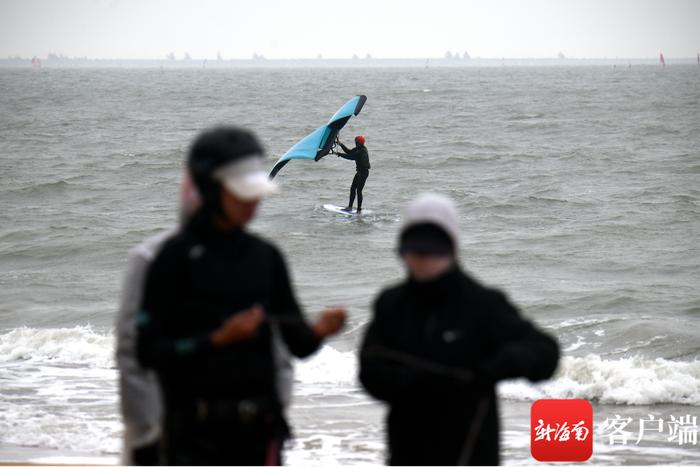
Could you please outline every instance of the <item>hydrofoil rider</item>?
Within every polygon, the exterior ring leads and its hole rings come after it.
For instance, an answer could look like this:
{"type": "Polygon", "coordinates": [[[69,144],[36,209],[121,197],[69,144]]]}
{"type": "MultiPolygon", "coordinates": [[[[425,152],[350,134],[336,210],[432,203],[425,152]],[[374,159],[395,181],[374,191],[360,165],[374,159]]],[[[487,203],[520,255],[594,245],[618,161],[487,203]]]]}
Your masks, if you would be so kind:
{"type": "Polygon", "coordinates": [[[356,172],[351,185],[349,202],[347,207],[342,211],[351,211],[357,194],[358,207],[357,212],[362,212],[363,196],[362,190],[369,175],[370,163],[367,147],[365,145],[366,140],[364,136],[359,135],[355,137],[355,147],[351,149],[347,147],[338,139],[337,141],[344,152],[335,152],[338,156],[348,160],[353,160],[356,164],[356,172]]]}

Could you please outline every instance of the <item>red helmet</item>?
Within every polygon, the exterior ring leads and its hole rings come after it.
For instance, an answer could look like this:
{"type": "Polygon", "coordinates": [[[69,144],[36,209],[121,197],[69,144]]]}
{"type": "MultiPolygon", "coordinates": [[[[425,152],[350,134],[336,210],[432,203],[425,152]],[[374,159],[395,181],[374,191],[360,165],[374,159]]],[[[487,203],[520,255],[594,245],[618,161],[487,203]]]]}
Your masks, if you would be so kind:
{"type": "Polygon", "coordinates": [[[366,140],[365,141],[365,137],[363,135],[359,135],[355,137],[355,143],[360,145],[364,145],[366,140]]]}

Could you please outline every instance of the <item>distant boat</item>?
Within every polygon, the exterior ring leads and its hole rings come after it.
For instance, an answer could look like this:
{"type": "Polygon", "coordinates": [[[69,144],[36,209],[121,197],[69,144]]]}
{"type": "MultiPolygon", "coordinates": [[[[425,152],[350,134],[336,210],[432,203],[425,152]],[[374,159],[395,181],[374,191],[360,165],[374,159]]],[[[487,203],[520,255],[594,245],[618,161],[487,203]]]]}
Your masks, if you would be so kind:
{"type": "Polygon", "coordinates": [[[700,67],[700,53],[698,53],[697,56],[697,62],[700,67]]]}
{"type": "Polygon", "coordinates": [[[660,53],[660,65],[661,63],[662,67],[665,67],[666,65],[665,60],[663,54],[664,53],[660,53]]]}

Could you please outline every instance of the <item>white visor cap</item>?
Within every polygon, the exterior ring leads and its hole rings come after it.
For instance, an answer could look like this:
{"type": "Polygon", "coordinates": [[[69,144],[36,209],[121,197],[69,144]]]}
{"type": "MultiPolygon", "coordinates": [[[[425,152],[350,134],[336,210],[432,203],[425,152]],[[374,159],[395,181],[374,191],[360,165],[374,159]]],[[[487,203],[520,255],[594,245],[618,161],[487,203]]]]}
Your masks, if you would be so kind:
{"type": "Polygon", "coordinates": [[[249,156],[230,163],[219,168],[214,175],[230,193],[244,201],[250,201],[262,198],[277,191],[277,185],[269,179],[268,173],[264,169],[262,165],[260,156],[249,156]]]}

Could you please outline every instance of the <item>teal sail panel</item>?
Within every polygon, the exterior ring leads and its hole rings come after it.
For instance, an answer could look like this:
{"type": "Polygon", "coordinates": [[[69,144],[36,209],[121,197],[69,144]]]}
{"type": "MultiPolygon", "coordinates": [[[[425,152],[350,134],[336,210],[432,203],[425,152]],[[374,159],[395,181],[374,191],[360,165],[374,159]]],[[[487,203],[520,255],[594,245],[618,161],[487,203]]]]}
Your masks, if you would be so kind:
{"type": "Polygon", "coordinates": [[[336,138],[339,132],[351,117],[359,114],[366,100],[366,96],[362,95],[356,95],[341,106],[330,119],[327,124],[318,128],[309,134],[294,145],[280,158],[272,169],[270,174],[270,178],[274,178],[277,174],[290,160],[301,159],[305,159],[317,161],[329,153],[333,147],[336,138]]]}

